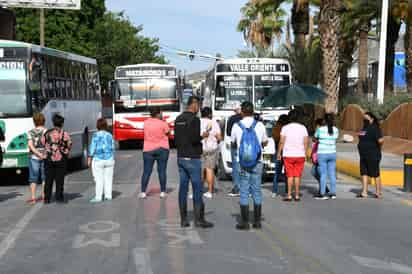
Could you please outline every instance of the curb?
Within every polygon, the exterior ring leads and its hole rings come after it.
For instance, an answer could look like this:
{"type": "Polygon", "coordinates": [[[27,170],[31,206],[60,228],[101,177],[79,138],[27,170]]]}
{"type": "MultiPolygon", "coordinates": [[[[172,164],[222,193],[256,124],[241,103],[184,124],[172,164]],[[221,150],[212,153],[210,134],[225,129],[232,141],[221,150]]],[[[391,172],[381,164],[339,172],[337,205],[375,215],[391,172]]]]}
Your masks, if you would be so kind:
{"type": "MultiPolygon", "coordinates": [[[[382,185],[384,186],[403,187],[403,171],[401,170],[382,170],[381,168],[381,175],[382,185]]],[[[361,178],[360,173],[360,168],[359,164],[355,163],[352,161],[340,159],[337,159],[336,163],[337,171],[355,178],[361,178]]]]}

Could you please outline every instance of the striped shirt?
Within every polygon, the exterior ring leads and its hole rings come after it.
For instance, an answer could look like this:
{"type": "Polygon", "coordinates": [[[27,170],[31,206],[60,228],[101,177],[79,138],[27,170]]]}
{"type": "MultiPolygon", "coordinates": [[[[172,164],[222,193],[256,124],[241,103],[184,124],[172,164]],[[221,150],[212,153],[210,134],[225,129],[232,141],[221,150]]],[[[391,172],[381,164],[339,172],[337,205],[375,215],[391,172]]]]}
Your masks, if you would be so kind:
{"type": "Polygon", "coordinates": [[[317,129],[314,137],[318,139],[319,142],[317,154],[332,154],[336,153],[336,140],[338,139],[339,135],[339,131],[335,126],[333,129],[333,133],[331,136],[328,132],[328,126],[324,126],[317,129]]]}

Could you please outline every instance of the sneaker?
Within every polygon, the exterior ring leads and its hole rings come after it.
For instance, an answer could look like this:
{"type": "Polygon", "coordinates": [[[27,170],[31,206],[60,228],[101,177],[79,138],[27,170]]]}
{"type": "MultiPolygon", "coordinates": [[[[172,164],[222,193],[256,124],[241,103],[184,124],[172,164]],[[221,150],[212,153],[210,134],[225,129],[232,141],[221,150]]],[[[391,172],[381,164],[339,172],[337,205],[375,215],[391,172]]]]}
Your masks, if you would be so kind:
{"type": "Polygon", "coordinates": [[[98,203],[102,202],[102,200],[94,198],[93,198],[88,202],[93,203],[98,203]]]}
{"type": "Polygon", "coordinates": [[[330,195],[330,199],[335,200],[337,198],[336,195],[330,195]]]}
{"type": "Polygon", "coordinates": [[[317,200],[327,200],[330,198],[328,197],[323,195],[319,195],[314,198],[317,200]]]}
{"type": "Polygon", "coordinates": [[[280,195],[277,193],[272,193],[271,197],[274,198],[274,199],[279,197],[280,195]]]}
{"type": "Polygon", "coordinates": [[[140,193],[138,196],[140,199],[145,199],[147,196],[145,192],[140,193]]]}
{"type": "Polygon", "coordinates": [[[228,193],[228,196],[233,197],[239,197],[240,195],[239,190],[237,188],[233,188],[231,191],[231,192],[228,193]]]}
{"type": "Polygon", "coordinates": [[[213,194],[209,192],[207,192],[203,194],[203,196],[209,199],[212,199],[213,198],[213,194]]]}
{"type": "Polygon", "coordinates": [[[162,199],[166,197],[166,193],[165,192],[161,192],[160,195],[161,200],[162,199]]]}

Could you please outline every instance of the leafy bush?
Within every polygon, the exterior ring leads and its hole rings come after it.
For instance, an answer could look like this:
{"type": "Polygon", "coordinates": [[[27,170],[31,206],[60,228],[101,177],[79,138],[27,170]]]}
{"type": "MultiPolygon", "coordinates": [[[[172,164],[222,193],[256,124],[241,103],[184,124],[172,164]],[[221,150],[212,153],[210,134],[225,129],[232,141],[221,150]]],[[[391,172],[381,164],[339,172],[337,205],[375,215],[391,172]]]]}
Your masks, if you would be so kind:
{"type": "Polygon", "coordinates": [[[384,104],[380,105],[376,99],[369,100],[365,97],[355,96],[348,96],[344,98],[340,101],[339,108],[342,112],[346,106],[350,104],[356,104],[362,107],[365,111],[369,111],[375,114],[379,118],[377,119],[383,120],[387,118],[388,116],[395,108],[404,103],[412,102],[412,95],[406,94],[401,95],[386,95],[384,99],[384,104]]]}

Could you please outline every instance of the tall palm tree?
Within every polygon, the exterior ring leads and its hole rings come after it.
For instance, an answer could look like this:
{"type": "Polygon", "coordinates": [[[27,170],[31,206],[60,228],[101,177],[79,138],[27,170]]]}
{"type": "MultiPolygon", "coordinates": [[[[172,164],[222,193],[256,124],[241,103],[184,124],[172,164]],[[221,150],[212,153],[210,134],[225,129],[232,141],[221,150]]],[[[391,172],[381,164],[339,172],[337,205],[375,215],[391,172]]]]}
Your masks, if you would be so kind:
{"type": "Polygon", "coordinates": [[[297,49],[304,49],[306,44],[306,36],[309,32],[310,21],[310,17],[309,0],[294,0],[292,10],[292,26],[295,38],[295,45],[297,49]]]}
{"type": "Polygon", "coordinates": [[[325,107],[326,111],[335,113],[337,111],[339,84],[339,38],[340,24],[341,0],[322,0],[320,7],[319,27],[321,39],[323,80],[323,86],[327,95],[325,102],[325,107]]]}
{"type": "Polygon", "coordinates": [[[243,33],[245,41],[246,41],[254,47],[260,47],[265,49],[274,44],[274,38],[280,39],[285,25],[284,17],[287,13],[282,9],[280,8],[281,0],[251,0],[245,4],[245,6],[241,8],[242,17],[238,24],[237,29],[238,31],[243,33]]]}
{"type": "Polygon", "coordinates": [[[349,1],[344,1],[347,11],[352,19],[352,25],[354,26],[352,35],[356,34],[359,38],[359,52],[358,56],[359,58],[358,62],[359,66],[358,89],[358,94],[364,94],[368,93],[368,61],[369,57],[368,50],[368,46],[369,32],[371,31],[372,21],[377,19],[379,7],[378,6],[377,1],[365,0],[349,1]]]}

